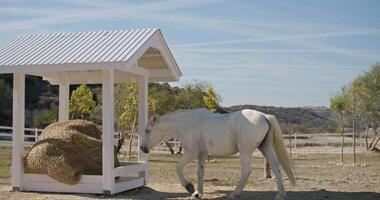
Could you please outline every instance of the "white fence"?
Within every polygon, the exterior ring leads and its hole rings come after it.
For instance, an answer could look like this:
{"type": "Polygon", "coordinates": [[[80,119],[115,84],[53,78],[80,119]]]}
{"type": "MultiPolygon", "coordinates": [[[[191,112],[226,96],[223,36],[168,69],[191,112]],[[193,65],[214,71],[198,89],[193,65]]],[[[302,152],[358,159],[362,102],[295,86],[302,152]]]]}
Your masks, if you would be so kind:
{"type": "MultiPolygon", "coordinates": [[[[302,153],[305,151],[310,152],[308,151],[325,152],[332,152],[330,153],[338,152],[340,145],[340,141],[341,135],[337,133],[321,133],[305,134],[295,133],[290,135],[284,135],[284,140],[286,145],[292,153],[302,153]]],[[[37,140],[42,131],[42,129],[32,128],[25,128],[25,144],[29,145],[33,145],[37,140]]],[[[0,141],[6,141],[10,142],[12,139],[12,127],[0,126],[0,141]]],[[[356,141],[356,145],[360,151],[360,148],[365,149],[365,141],[363,133],[356,133],[357,138],[356,141]]],[[[161,153],[168,153],[169,149],[166,144],[162,142],[153,149],[154,152],[161,153]]],[[[344,133],[345,139],[345,146],[347,150],[352,146],[353,141],[352,138],[352,133],[344,133]]],[[[177,140],[172,140],[168,142],[172,147],[175,152],[178,152],[181,143],[177,140]]],[[[116,132],[114,134],[115,144],[121,135],[116,132]]],[[[137,150],[137,142],[133,142],[133,146],[132,149],[137,150]]],[[[127,148],[125,144],[123,148],[127,148]]]]}
{"type": "MultiPolygon", "coordinates": [[[[25,128],[25,144],[29,145],[33,145],[36,141],[37,142],[40,135],[43,130],[44,129],[32,128],[25,128]]],[[[13,129],[12,127],[4,126],[0,126],[0,141],[12,141],[12,133],[13,129]]],[[[115,131],[114,136],[115,141],[117,141],[120,137],[120,135],[117,131],[116,133],[115,131]]]]}
{"type": "MultiPolygon", "coordinates": [[[[38,138],[42,131],[42,129],[34,128],[25,128],[25,143],[28,144],[32,145],[33,144],[37,141],[38,141],[38,138]]],[[[11,141],[12,139],[12,133],[13,129],[12,127],[4,126],[0,126],[0,140],[5,141],[11,141]]]]}

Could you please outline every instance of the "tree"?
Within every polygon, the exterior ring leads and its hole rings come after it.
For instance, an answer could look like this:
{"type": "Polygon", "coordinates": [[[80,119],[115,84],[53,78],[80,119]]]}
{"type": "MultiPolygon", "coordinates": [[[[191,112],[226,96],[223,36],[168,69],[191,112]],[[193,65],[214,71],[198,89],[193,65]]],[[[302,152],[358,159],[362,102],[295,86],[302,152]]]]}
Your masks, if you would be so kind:
{"type": "Polygon", "coordinates": [[[350,88],[346,89],[347,105],[346,112],[351,114],[352,122],[353,142],[353,163],[356,164],[356,141],[355,124],[355,120],[357,116],[357,108],[356,110],[358,100],[357,95],[360,90],[360,88],[356,86],[352,85],[350,88]]]}
{"type": "Polygon", "coordinates": [[[344,140],[344,134],[343,136],[344,128],[344,111],[346,110],[347,104],[347,99],[344,93],[342,92],[335,95],[330,98],[330,109],[331,109],[339,115],[340,124],[341,142],[341,162],[345,161],[343,159],[344,140]]]}
{"type": "Polygon", "coordinates": [[[56,122],[57,122],[58,116],[58,106],[54,106],[54,107],[44,112],[38,116],[36,122],[36,126],[39,128],[44,128],[50,124],[56,122]]]}
{"type": "Polygon", "coordinates": [[[380,140],[380,136],[378,134],[377,129],[380,122],[380,64],[378,63],[373,66],[369,72],[365,72],[356,78],[351,84],[349,89],[352,97],[350,98],[355,98],[354,102],[356,107],[355,112],[358,117],[362,120],[366,128],[365,138],[367,150],[375,150],[377,145],[380,140]],[[369,136],[369,128],[371,127],[375,134],[370,143],[368,140],[369,136]]]}
{"type": "Polygon", "coordinates": [[[211,85],[209,85],[207,89],[207,95],[203,97],[204,104],[205,104],[208,109],[212,112],[217,112],[219,108],[219,103],[220,99],[216,93],[211,85]]]}
{"type": "Polygon", "coordinates": [[[96,107],[96,101],[93,100],[93,96],[94,96],[90,89],[86,85],[82,85],[77,88],[77,89],[73,91],[70,100],[70,107],[71,119],[73,119],[78,118],[83,119],[90,114],[91,110],[96,107]]]}
{"type": "MultiPolygon", "coordinates": [[[[117,129],[120,134],[120,139],[119,137],[117,148],[117,152],[119,153],[122,146],[126,138],[129,137],[130,141],[130,144],[132,144],[134,135],[136,131],[137,118],[138,108],[138,85],[135,83],[124,83],[122,84],[116,84],[114,94],[115,92],[115,113],[116,125],[117,129]]],[[[129,157],[131,157],[131,152],[129,152],[129,157]]]]}
{"type": "MultiPolygon", "coordinates": [[[[116,125],[117,129],[120,133],[120,137],[118,141],[117,152],[119,152],[126,138],[129,137],[129,157],[131,157],[131,146],[135,135],[137,131],[138,117],[138,84],[134,83],[127,83],[123,84],[117,84],[114,91],[115,95],[115,113],[116,125]]],[[[156,111],[157,105],[157,100],[154,95],[149,95],[148,98],[149,111],[150,115],[154,115],[156,111]]]]}
{"type": "Polygon", "coordinates": [[[187,109],[202,108],[206,108],[205,101],[204,103],[203,97],[207,95],[207,92],[206,94],[208,84],[204,82],[200,82],[195,80],[193,83],[186,84],[181,90],[175,98],[176,104],[176,110],[179,109],[187,109]]]}

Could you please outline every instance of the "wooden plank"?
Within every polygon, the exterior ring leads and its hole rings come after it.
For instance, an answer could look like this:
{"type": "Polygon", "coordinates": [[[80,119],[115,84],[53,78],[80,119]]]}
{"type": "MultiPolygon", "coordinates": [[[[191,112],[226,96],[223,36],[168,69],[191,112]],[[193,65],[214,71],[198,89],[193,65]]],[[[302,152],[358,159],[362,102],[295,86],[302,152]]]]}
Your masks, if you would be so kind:
{"type": "Polygon", "coordinates": [[[112,174],[114,166],[114,147],[113,143],[114,123],[114,69],[108,70],[103,70],[102,75],[102,92],[103,90],[102,97],[102,128],[103,132],[102,137],[103,137],[102,156],[102,162],[103,170],[102,168],[103,180],[103,190],[107,192],[113,193],[115,185],[115,180],[113,174],[112,174]]]}
{"type": "Polygon", "coordinates": [[[136,173],[143,171],[148,170],[149,166],[149,164],[147,163],[122,163],[122,166],[121,166],[114,168],[113,172],[113,176],[116,177],[120,176],[123,177],[123,176],[125,177],[129,175],[129,174],[136,173]]]}
{"type": "MultiPolygon", "coordinates": [[[[145,129],[148,119],[148,80],[147,76],[140,76],[138,80],[139,89],[138,104],[138,123],[139,121],[138,128],[138,132],[140,135],[144,133],[145,133],[145,129]]],[[[148,161],[148,154],[143,153],[140,149],[142,137],[138,137],[138,150],[139,148],[138,155],[138,162],[141,163],[147,163],[148,161]]],[[[147,170],[146,170],[139,175],[145,177],[145,184],[147,184],[148,176],[147,170]]]]}
{"type": "Polygon", "coordinates": [[[23,190],[23,165],[24,143],[25,109],[25,74],[19,74],[17,73],[13,75],[13,123],[12,146],[12,176],[11,180],[13,189],[16,190],[23,190]]]}
{"type": "Polygon", "coordinates": [[[69,120],[69,84],[65,77],[62,78],[61,81],[59,85],[59,121],[64,121],[69,120]]]}
{"type": "MultiPolygon", "coordinates": [[[[24,174],[24,181],[27,182],[41,182],[50,183],[59,182],[45,174],[31,174],[27,173],[29,174],[24,174]]],[[[102,176],[100,175],[82,175],[80,180],[79,183],[82,184],[87,184],[85,183],[92,184],[102,184],[102,176]]]]}
{"type": "Polygon", "coordinates": [[[122,178],[118,180],[117,180],[114,193],[111,194],[122,192],[128,190],[135,189],[133,188],[143,187],[144,185],[144,178],[142,177],[136,177],[132,178],[122,178]]]}
{"type": "Polygon", "coordinates": [[[85,193],[102,194],[103,192],[103,188],[102,184],[83,184],[69,185],[61,183],[55,182],[24,182],[24,187],[23,191],[28,191],[45,192],[49,192],[70,193],[85,193]]]}

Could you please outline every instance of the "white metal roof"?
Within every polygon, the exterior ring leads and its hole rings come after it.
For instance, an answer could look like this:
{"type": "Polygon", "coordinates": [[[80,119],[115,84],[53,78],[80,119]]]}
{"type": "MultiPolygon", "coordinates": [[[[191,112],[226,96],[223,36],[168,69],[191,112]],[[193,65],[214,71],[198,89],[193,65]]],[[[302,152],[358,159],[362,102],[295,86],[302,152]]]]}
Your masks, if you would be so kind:
{"type": "Polygon", "coordinates": [[[16,37],[5,45],[0,50],[0,65],[31,65],[52,64],[75,63],[113,62],[118,61],[125,61],[158,29],[136,29],[124,31],[106,31],[86,32],[56,33],[37,35],[27,35],[16,37]]]}
{"type": "Polygon", "coordinates": [[[167,68],[179,77],[182,74],[159,29],[153,28],[140,29],[111,31],[79,32],[55,33],[35,35],[25,35],[14,38],[0,48],[0,73],[11,73],[20,72],[24,73],[33,72],[86,70],[110,68],[110,67],[119,68],[130,67],[141,63],[141,67],[150,70],[167,68]],[[158,58],[152,58],[157,56],[157,51],[159,52],[158,58]],[[157,69],[153,66],[156,63],[157,69]]]}

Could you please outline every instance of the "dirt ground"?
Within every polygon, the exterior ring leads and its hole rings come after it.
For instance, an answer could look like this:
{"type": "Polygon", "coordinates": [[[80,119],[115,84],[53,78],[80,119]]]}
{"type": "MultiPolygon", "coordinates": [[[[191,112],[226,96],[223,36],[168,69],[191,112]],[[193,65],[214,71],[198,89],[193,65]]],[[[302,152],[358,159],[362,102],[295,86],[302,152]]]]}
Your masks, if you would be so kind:
{"type": "MultiPolygon", "coordinates": [[[[296,186],[291,186],[290,182],[285,178],[285,187],[287,191],[286,199],[304,200],[325,199],[358,200],[373,200],[380,199],[380,154],[374,154],[362,153],[357,155],[359,165],[351,165],[352,155],[345,155],[346,164],[342,165],[337,162],[339,159],[339,154],[303,154],[293,155],[293,159],[296,166],[296,173],[297,181],[296,186]]],[[[178,158],[165,154],[155,154],[150,156],[151,167],[149,171],[150,175],[148,186],[112,196],[108,199],[188,199],[190,195],[180,185],[175,172],[175,168],[178,158]]],[[[202,199],[225,199],[227,194],[233,190],[239,178],[240,172],[239,158],[234,156],[225,158],[214,158],[215,162],[210,162],[206,164],[205,173],[205,193],[202,199]]],[[[9,149],[4,148],[0,148],[0,199],[64,199],[68,200],[83,199],[98,199],[105,198],[99,195],[55,194],[50,193],[10,192],[9,176],[10,154],[9,149]]],[[[253,168],[253,172],[248,182],[244,192],[240,199],[250,199],[261,200],[274,199],[276,188],[275,179],[263,179],[263,158],[260,156],[254,156],[252,160],[253,168]]],[[[197,164],[195,160],[185,168],[186,177],[194,183],[196,182],[196,172],[197,164]]]]}

